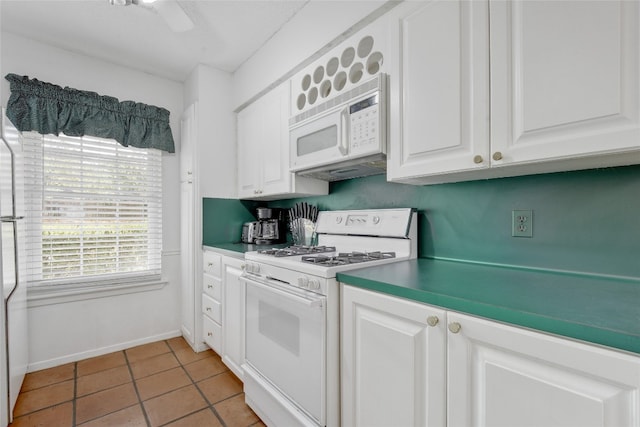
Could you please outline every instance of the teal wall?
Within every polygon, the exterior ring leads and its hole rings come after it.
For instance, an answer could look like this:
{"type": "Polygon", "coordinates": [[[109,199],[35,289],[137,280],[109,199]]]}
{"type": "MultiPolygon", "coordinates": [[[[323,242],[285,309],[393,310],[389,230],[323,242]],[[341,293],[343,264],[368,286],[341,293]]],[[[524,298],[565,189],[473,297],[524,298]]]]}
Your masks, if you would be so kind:
{"type": "MultiPolygon", "coordinates": [[[[263,203],[272,207],[289,207],[299,201],[315,204],[322,210],[404,207],[415,207],[419,213],[419,256],[452,258],[489,263],[507,264],[590,273],[640,277],[640,166],[623,167],[426,186],[387,183],[384,175],[337,182],[330,185],[330,195],[263,203]],[[533,209],[533,238],[511,238],[511,211],[515,209],[533,209]]],[[[221,215],[228,216],[233,212],[218,212],[214,199],[205,199],[204,220],[221,215]]],[[[241,222],[235,221],[233,235],[239,237],[241,222]]],[[[256,205],[243,205],[238,201],[229,201],[250,210],[256,205]]]]}

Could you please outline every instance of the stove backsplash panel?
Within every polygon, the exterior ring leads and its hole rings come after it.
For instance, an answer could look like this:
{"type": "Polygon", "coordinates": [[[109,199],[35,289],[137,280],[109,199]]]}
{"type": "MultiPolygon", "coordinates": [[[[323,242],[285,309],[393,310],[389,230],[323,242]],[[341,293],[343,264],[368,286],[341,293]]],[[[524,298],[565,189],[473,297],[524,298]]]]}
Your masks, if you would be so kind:
{"type": "MultiPolygon", "coordinates": [[[[488,263],[498,263],[590,273],[640,277],[640,266],[637,261],[640,245],[640,165],[623,167],[424,186],[415,186],[387,182],[384,175],[330,183],[330,195],[268,202],[269,207],[289,208],[302,201],[318,206],[320,210],[413,207],[419,211],[419,257],[444,257],[488,263]],[[511,220],[512,210],[533,209],[533,238],[516,238],[511,236],[511,220]]],[[[220,218],[219,209],[228,208],[228,201],[218,205],[217,199],[205,199],[203,216],[206,245],[208,236],[217,234],[206,230],[210,227],[228,227],[218,221],[205,221],[211,217],[220,218]]]]}

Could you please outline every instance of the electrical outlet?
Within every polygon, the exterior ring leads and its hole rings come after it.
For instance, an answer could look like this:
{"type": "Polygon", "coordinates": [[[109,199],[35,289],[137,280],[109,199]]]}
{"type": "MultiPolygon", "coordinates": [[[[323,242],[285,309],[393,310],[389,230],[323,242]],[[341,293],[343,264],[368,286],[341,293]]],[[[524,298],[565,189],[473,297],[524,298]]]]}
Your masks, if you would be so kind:
{"type": "Polygon", "coordinates": [[[533,210],[512,210],[512,237],[532,237],[533,233],[533,210]]]}

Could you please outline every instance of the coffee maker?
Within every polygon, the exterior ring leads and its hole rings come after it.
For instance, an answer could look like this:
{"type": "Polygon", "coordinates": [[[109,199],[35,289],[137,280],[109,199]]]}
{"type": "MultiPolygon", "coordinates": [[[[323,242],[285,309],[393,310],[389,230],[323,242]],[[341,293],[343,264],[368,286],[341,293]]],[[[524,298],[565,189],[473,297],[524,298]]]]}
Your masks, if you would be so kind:
{"type": "Polygon", "coordinates": [[[256,214],[258,221],[253,225],[254,230],[253,234],[254,239],[253,243],[261,245],[284,243],[286,240],[286,229],[285,225],[284,212],[282,209],[260,207],[256,209],[256,214]]]}

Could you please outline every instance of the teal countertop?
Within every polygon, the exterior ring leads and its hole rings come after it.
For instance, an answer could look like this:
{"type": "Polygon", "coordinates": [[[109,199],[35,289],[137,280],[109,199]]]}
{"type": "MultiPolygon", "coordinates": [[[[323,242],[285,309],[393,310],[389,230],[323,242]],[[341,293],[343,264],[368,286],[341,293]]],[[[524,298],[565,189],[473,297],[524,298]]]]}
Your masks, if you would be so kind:
{"type": "Polygon", "coordinates": [[[446,260],[418,259],[339,273],[337,277],[340,282],[449,309],[620,349],[640,354],[640,279],[608,277],[500,266],[494,266],[446,260]]]}
{"type": "Polygon", "coordinates": [[[260,245],[240,243],[218,243],[210,245],[203,245],[203,249],[209,249],[220,252],[225,255],[234,256],[242,256],[246,252],[254,251],[273,248],[282,248],[290,245],[290,243],[277,244],[271,245],[260,245]]]}
{"type": "Polygon", "coordinates": [[[255,245],[242,243],[217,243],[214,245],[204,245],[203,248],[213,250],[220,249],[222,253],[222,251],[235,253],[243,255],[246,252],[257,250],[255,247],[255,245]]]}

